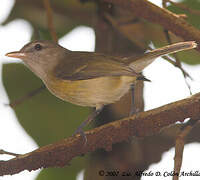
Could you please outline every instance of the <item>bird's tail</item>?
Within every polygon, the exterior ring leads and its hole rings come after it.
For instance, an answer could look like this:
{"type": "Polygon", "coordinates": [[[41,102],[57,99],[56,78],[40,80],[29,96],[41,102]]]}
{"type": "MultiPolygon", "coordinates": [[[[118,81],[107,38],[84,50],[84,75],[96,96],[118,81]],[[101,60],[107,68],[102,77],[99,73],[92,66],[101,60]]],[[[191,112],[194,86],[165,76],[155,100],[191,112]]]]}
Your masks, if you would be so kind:
{"type": "Polygon", "coordinates": [[[195,48],[197,47],[197,43],[194,41],[188,41],[186,42],[181,42],[170,45],[160,48],[156,49],[146,53],[142,56],[133,59],[132,57],[126,58],[125,60],[129,65],[132,68],[137,72],[140,72],[146,67],[154,61],[157,57],[181,51],[195,48]]]}

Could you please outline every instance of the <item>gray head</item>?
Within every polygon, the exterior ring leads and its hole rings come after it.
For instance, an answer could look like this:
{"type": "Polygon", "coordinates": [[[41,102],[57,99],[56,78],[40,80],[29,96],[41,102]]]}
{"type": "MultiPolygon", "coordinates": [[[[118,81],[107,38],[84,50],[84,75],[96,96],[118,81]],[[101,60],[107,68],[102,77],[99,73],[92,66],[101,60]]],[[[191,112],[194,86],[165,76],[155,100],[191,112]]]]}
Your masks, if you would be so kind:
{"type": "Polygon", "coordinates": [[[22,59],[27,66],[37,75],[41,78],[43,79],[46,74],[47,71],[49,71],[58,63],[59,59],[65,56],[66,52],[68,52],[68,50],[51,41],[41,40],[37,41],[34,41],[27,44],[19,51],[11,52],[6,54],[6,56],[11,57],[18,58],[22,59]]]}

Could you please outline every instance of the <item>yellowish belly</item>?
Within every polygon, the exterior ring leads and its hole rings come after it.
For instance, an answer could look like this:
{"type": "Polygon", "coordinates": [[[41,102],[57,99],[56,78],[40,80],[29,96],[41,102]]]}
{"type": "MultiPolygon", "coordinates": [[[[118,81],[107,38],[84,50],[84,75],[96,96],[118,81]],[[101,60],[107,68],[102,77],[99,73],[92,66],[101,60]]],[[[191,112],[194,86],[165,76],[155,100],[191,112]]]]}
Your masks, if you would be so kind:
{"type": "Polygon", "coordinates": [[[112,103],[119,100],[124,94],[128,92],[130,85],[137,79],[134,77],[126,76],[123,76],[119,77],[103,77],[92,79],[75,81],[63,80],[54,79],[51,83],[45,83],[48,89],[56,96],[66,101],[82,106],[86,106],[95,107],[112,103]]]}

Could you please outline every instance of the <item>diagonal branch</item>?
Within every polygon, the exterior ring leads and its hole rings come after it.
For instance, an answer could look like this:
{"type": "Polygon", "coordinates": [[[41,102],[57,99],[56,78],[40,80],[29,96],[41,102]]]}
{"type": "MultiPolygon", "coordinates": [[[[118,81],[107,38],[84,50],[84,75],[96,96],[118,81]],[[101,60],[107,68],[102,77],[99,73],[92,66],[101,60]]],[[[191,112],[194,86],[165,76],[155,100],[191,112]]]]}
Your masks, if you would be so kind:
{"type": "Polygon", "coordinates": [[[43,90],[46,89],[45,85],[40,86],[42,87],[33,90],[22,97],[21,97],[18,99],[8,104],[10,106],[13,108],[14,108],[19,105],[23,103],[25,101],[38,94],[43,90]]]}
{"type": "Polygon", "coordinates": [[[15,156],[16,157],[20,155],[20,154],[9,152],[2,149],[0,149],[0,154],[4,155],[2,154],[7,155],[15,156]]]}
{"type": "MultiPolygon", "coordinates": [[[[191,88],[190,86],[188,82],[187,83],[187,78],[190,78],[192,81],[192,77],[189,75],[190,74],[186,72],[183,68],[181,62],[178,57],[176,53],[173,54],[175,61],[175,66],[179,68],[181,71],[184,77],[185,82],[189,90],[191,96],[192,94],[191,88]]],[[[164,31],[166,38],[168,42],[168,44],[172,44],[172,41],[168,30],[164,29],[164,31]]]]}
{"type": "MultiPolygon", "coordinates": [[[[199,45],[200,41],[200,31],[188,23],[184,19],[177,15],[167,10],[168,9],[161,8],[157,6],[146,0],[100,0],[104,2],[112,3],[125,9],[132,12],[134,15],[147,20],[148,21],[158,24],[162,26],[176,35],[184,39],[185,40],[195,40],[199,45]]],[[[196,49],[200,51],[200,46],[196,49]]]]}
{"type": "Polygon", "coordinates": [[[51,34],[52,38],[54,42],[58,42],[58,40],[55,29],[53,23],[53,15],[51,6],[49,0],[43,0],[47,15],[47,17],[48,27],[51,34]]]}
{"type": "Polygon", "coordinates": [[[109,152],[112,148],[112,144],[120,142],[129,140],[131,136],[143,137],[152,135],[160,132],[162,129],[179,121],[183,122],[187,118],[197,119],[200,115],[200,93],[198,93],[190,97],[167,105],[148,111],[139,113],[129,118],[125,118],[102,126],[91,130],[86,132],[86,135],[88,140],[87,145],[83,146],[83,139],[78,135],[75,137],[70,137],[59,142],[42,147],[34,151],[17,157],[7,161],[0,161],[0,175],[15,174],[20,172],[24,170],[35,170],[41,168],[54,167],[67,165],[73,158],[87,153],[95,151],[97,149],[102,148],[109,152]]]}

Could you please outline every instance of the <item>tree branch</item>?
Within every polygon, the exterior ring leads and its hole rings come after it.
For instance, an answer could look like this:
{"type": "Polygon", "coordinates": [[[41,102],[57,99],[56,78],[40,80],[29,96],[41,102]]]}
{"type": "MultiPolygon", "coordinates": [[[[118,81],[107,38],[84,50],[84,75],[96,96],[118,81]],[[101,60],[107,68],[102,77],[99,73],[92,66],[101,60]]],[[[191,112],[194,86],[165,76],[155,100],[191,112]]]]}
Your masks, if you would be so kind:
{"type": "MultiPolygon", "coordinates": [[[[169,30],[176,35],[184,39],[185,40],[194,40],[199,44],[200,42],[200,31],[188,23],[184,19],[177,15],[167,10],[168,9],[161,8],[157,6],[146,0],[100,0],[104,2],[112,3],[125,9],[132,12],[134,15],[160,25],[164,27],[165,29],[169,30]]],[[[200,46],[196,49],[200,51],[200,46]]]]}
{"type": "Polygon", "coordinates": [[[199,117],[198,119],[192,119],[186,123],[179,133],[177,137],[176,138],[175,150],[174,165],[174,173],[177,175],[173,176],[173,180],[179,180],[180,171],[182,164],[183,151],[184,149],[185,139],[189,133],[190,133],[193,128],[197,123],[199,121],[199,117]]]}
{"type": "Polygon", "coordinates": [[[58,40],[55,29],[53,23],[53,17],[52,10],[49,0],[43,0],[47,15],[47,17],[48,27],[51,34],[52,38],[54,42],[58,42],[58,40]]]}
{"type": "Polygon", "coordinates": [[[20,172],[24,170],[35,170],[41,168],[54,167],[67,165],[73,158],[87,153],[95,151],[97,149],[102,148],[109,152],[112,148],[112,144],[120,142],[129,140],[131,136],[143,137],[152,135],[160,132],[162,129],[179,121],[183,122],[187,118],[197,119],[200,115],[200,93],[198,93],[190,97],[158,108],[148,111],[139,113],[129,118],[125,118],[114,122],[109,123],[100,127],[96,128],[86,132],[86,135],[88,140],[87,145],[83,146],[83,139],[78,135],[75,137],[70,137],[59,142],[42,147],[34,151],[17,157],[7,161],[0,161],[0,175],[15,174],[20,172]]]}
{"type": "Polygon", "coordinates": [[[2,149],[0,149],[0,154],[5,155],[7,155],[16,156],[16,157],[20,155],[20,154],[9,152],[2,149]]]}

